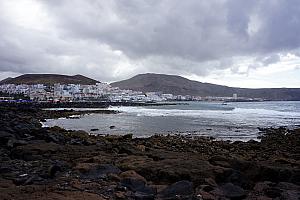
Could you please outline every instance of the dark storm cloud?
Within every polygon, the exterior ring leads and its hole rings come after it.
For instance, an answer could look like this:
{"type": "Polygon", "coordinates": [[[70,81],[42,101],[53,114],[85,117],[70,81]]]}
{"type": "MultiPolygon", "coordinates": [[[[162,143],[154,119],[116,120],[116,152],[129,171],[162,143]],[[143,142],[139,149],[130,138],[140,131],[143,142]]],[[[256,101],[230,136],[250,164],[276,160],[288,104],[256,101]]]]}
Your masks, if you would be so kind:
{"type": "Polygon", "coordinates": [[[176,0],[165,0],[161,1],[147,0],[121,0],[111,1],[89,0],[63,0],[47,1],[36,1],[47,15],[51,23],[42,31],[20,26],[9,20],[7,16],[0,13],[1,32],[0,52],[0,71],[24,72],[39,72],[82,73],[103,80],[112,80],[139,73],[151,71],[165,73],[206,75],[213,71],[227,68],[236,69],[233,57],[255,57],[257,63],[253,63],[248,67],[268,65],[280,61],[278,54],[296,51],[300,46],[300,0],[254,0],[250,1],[230,0],[212,0],[208,1],[190,0],[186,1],[176,0]]]}

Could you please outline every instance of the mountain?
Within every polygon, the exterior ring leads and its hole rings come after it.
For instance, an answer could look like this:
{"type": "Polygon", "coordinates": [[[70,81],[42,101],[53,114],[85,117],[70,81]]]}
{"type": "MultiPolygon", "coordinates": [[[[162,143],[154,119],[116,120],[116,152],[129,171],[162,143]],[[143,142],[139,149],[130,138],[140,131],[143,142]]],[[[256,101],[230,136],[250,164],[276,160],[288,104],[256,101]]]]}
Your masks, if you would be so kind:
{"type": "Polygon", "coordinates": [[[72,76],[55,74],[26,74],[13,78],[8,78],[1,81],[0,80],[0,84],[39,84],[52,85],[56,83],[67,84],[78,84],[89,85],[93,85],[99,82],[90,78],[80,75],[76,75],[72,76]]]}
{"type": "Polygon", "coordinates": [[[9,77],[0,81],[0,85],[2,82],[8,82],[12,79],[14,78],[11,77],[9,77]]]}
{"type": "Polygon", "coordinates": [[[129,89],[146,92],[160,91],[164,93],[171,93],[177,95],[207,96],[231,96],[236,93],[239,97],[260,98],[271,100],[300,100],[300,88],[270,88],[254,89],[242,88],[230,87],[219,85],[194,81],[178,76],[172,75],[158,74],[149,73],[137,75],[129,79],[117,82],[110,84],[114,87],[118,87],[122,89],[129,89]]]}

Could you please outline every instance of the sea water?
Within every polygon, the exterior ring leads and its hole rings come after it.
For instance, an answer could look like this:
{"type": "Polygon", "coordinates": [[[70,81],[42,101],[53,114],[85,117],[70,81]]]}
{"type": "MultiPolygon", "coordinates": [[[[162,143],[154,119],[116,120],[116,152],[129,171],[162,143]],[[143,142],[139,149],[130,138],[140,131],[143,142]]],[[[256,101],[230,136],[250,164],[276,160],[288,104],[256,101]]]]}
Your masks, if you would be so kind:
{"type": "Polygon", "coordinates": [[[246,141],[252,139],[256,139],[259,134],[259,128],[287,126],[289,128],[294,128],[300,125],[300,101],[268,101],[264,102],[234,102],[225,104],[218,102],[185,102],[184,104],[156,106],[134,107],[111,107],[108,109],[121,111],[121,114],[92,114],[86,115],[78,119],[55,119],[47,120],[46,126],[60,126],[67,129],[76,130],[84,130],[90,132],[91,129],[100,129],[92,134],[117,134],[122,135],[130,133],[137,137],[145,137],[157,134],[177,134],[192,135],[211,136],[218,139],[231,140],[241,140],[246,141]],[[114,126],[113,130],[109,126],[114,126]]]}

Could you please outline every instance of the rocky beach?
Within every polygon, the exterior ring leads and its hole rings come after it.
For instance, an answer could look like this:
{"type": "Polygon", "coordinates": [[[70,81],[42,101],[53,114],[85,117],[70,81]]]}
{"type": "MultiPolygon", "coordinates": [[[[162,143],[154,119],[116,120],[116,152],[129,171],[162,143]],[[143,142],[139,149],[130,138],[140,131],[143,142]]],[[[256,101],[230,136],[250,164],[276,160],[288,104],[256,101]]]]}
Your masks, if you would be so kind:
{"type": "Polygon", "coordinates": [[[207,137],[192,137],[177,135],[156,135],[146,138],[133,138],[130,134],[122,136],[95,136],[83,131],[66,130],[59,127],[42,127],[41,121],[51,118],[66,117],[94,112],[106,114],[116,114],[113,110],[105,111],[78,111],[70,110],[66,111],[44,110],[35,105],[27,104],[0,104],[0,115],[0,199],[83,199],[87,200],[102,199],[133,199],[144,200],[159,199],[163,200],[178,199],[267,199],[300,199],[300,129],[274,128],[261,129],[262,135],[259,142],[251,140],[247,142],[240,142],[220,141],[207,137]]]}

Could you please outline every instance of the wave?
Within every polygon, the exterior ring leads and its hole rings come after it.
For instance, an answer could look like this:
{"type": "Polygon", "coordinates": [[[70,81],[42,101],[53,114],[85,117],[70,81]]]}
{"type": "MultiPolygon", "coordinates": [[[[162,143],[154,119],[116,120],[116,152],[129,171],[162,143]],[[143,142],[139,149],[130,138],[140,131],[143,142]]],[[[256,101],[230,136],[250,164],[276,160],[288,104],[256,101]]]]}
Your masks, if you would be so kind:
{"type": "Polygon", "coordinates": [[[193,117],[224,118],[227,114],[229,118],[230,117],[236,117],[240,116],[255,117],[287,118],[296,119],[300,119],[300,112],[287,112],[265,109],[261,109],[239,108],[235,108],[231,110],[192,110],[184,109],[186,110],[178,109],[162,109],[139,107],[111,107],[112,110],[117,110],[126,113],[133,114],[137,116],[153,116],[151,117],[160,116],[174,116],[193,117]]]}
{"type": "MultiPolygon", "coordinates": [[[[156,109],[140,107],[114,107],[110,109],[121,111],[122,112],[135,114],[138,116],[201,116],[207,112],[216,113],[216,114],[220,112],[221,111],[213,110],[208,111],[206,110],[191,110],[171,109],[156,109]]],[[[227,111],[222,111],[225,112],[229,112],[227,111]]]]}
{"type": "Polygon", "coordinates": [[[300,117],[300,113],[298,112],[294,112],[288,111],[290,112],[285,111],[281,111],[268,109],[254,108],[236,108],[232,111],[235,113],[241,114],[256,115],[273,116],[277,116],[277,117],[281,116],[290,117],[296,117],[296,118],[300,117]]]}

